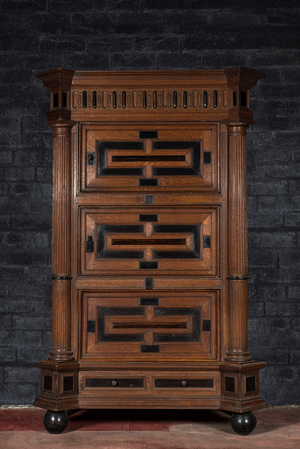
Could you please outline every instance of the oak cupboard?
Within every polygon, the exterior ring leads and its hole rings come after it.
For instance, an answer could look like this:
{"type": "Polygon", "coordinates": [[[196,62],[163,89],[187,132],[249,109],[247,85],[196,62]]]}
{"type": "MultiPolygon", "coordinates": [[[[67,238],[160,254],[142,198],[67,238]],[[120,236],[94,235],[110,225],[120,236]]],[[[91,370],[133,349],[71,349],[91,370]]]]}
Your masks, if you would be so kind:
{"type": "Polygon", "coordinates": [[[44,420],[45,428],[52,433],[60,433],[67,427],[69,411],[89,408],[218,409],[230,412],[232,428],[240,434],[248,434],[254,429],[256,421],[252,411],[265,405],[259,394],[259,371],[266,363],[253,361],[248,351],[247,333],[247,288],[246,129],[254,123],[249,105],[249,91],[264,75],[256,70],[239,67],[225,70],[189,71],[135,71],[99,72],[56,69],[35,74],[50,91],[49,124],[53,131],[53,215],[52,254],[53,312],[52,349],[47,359],[36,364],[41,370],[41,392],[34,405],[47,409],[44,420]]]}

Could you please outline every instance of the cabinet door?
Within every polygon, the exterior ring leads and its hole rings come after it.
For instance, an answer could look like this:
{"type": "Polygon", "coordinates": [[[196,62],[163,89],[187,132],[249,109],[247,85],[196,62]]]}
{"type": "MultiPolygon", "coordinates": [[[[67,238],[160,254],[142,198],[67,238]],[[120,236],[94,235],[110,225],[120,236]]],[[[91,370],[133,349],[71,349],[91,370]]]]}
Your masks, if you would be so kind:
{"type": "Polygon", "coordinates": [[[112,276],[132,275],[136,276],[161,275],[171,275],[218,276],[218,224],[219,206],[211,207],[178,208],[158,207],[150,209],[146,207],[134,208],[105,208],[81,209],[81,275],[112,276]]]}
{"type": "Polygon", "coordinates": [[[170,125],[166,128],[162,125],[154,124],[149,129],[149,125],[133,125],[127,124],[126,127],[103,124],[99,126],[93,125],[83,125],[81,135],[81,191],[88,191],[143,191],[187,190],[208,192],[215,191],[219,188],[218,163],[219,154],[218,145],[218,128],[216,124],[206,123],[208,124],[170,125]]]}
{"type": "Polygon", "coordinates": [[[81,292],[82,316],[82,358],[87,359],[103,360],[107,359],[132,360],[150,359],[169,360],[191,359],[195,360],[212,360],[217,358],[217,344],[218,324],[217,320],[218,298],[218,291],[201,291],[203,292],[175,293],[159,292],[127,293],[117,292],[112,294],[96,292],[81,292]]]}

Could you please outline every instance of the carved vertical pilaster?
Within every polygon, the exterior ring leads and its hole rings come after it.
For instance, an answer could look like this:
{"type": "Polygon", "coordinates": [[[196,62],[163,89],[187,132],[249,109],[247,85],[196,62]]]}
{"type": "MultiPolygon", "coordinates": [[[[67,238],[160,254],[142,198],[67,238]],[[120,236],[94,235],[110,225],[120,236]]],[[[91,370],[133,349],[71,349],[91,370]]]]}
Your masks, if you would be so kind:
{"type": "Polygon", "coordinates": [[[59,362],[74,360],[71,350],[71,172],[71,129],[75,123],[71,121],[70,104],[70,92],[74,71],[63,69],[55,69],[35,74],[50,91],[50,111],[48,115],[49,124],[53,130],[53,202],[52,225],[52,349],[48,360],[59,362]]]}
{"type": "Polygon", "coordinates": [[[52,124],[53,134],[53,205],[52,228],[52,336],[52,349],[50,353],[49,360],[65,361],[74,359],[71,350],[71,318],[70,314],[71,306],[71,172],[71,143],[70,145],[72,122],[65,121],[52,124]],[[64,326],[60,325],[64,322],[64,326]]]}
{"type": "Polygon", "coordinates": [[[248,350],[248,317],[247,294],[248,264],[247,237],[247,176],[246,153],[246,130],[248,125],[243,123],[239,124],[228,124],[228,144],[229,149],[228,176],[229,181],[228,186],[228,335],[228,350],[225,360],[241,362],[251,360],[248,350]]]}

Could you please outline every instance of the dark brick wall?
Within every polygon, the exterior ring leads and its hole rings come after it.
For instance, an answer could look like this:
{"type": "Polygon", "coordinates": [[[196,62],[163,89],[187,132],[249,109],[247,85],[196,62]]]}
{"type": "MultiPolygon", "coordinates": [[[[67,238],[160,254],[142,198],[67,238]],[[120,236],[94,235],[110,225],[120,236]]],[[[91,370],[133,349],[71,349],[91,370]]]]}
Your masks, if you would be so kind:
{"type": "Polygon", "coordinates": [[[249,340],[253,358],[268,361],[268,368],[261,374],[261,393],[269,404],[299,404],[300,325],[299,310],[300,247],[299,146],[299,87],[300,9],[298,1],[278,0],[227,0],[1,0],[0,5],[0,100],[1,104],[0,213],[1,242],[0,273],[0,402],[6,404],[30,404],[39,390],[39,373],[32,363],[48,355],[51,339],[51,230],[51,134],[47,126],[48,92],[31,72],[56,67],[79,69],[213,69],[242,65],[260,69],[268,75],[252,91],[251,107],[255,110],[256,126],[249,129],[248,140],[250,294],[249,299],[249,340]]]}

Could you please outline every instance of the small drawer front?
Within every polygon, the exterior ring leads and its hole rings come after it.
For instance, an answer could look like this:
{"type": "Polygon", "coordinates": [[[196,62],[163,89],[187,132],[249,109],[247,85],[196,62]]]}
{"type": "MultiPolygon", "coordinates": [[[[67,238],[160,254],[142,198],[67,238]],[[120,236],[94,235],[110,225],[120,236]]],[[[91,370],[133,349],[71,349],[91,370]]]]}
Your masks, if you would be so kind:
{"type": "Polygon", "coordinates": [[[179,275],[216,276],[218,275],[218,256],[219,238],[218,234],[219,212],[219,206],[206,208],[206,207],[191,208],[187,210],[183,208],[164,208],[158,207],[149,209],[144,207],[138,208],[129,208],[117,210],[111,209],[81,209],[81,274],[92,274],[98,276],[115,276],[132,275],[136,276],[179,275]]]}
{"type": "Polygon", "coordinates": [[[82,171],[82,182],[81,187],[82,191],[95,190],[105,191],[109,190],[142,191],[150,189],[152,191],[163,191],[167,189],[173,189],[205,191],[215,191],[218,187],[218,179],[217,167],[218,163],[217,128],[216,124],[196,125],[190,125],[187,132],[185,125],[170,125],[166,128],[158,124],[149,129],[142,126],[135,129],[131,126],[124,130],[112,125],[101,124],[101,129],[94,125],[84,125],[82,133],[82,153],[81,157],[82,171]]]}
{"type": "Polygon", "coordinates": [[[187,379],[183,378],[185,379],[155,379],[155,388],[213,388],[214,386],[214,381],[212,378],[196,379],[187,379]]]}
{"type": "Polygon", "coordinates": [[[216,372],[208,372],[199,374],[191,372],[171,372],[169,373],[158,373],[153,375],[152,384],[154,393],[161,394],[169,390],[176,391],[176,394],[184,395],[195,394],[208,394],[215,395],[220,393],[220,373],[216,372]]]}
{"type": "Polygon", "coordinates": [[[85,387],[88,388],[143,388],[144,386],[144,379],[142,378],[86,378],[85,381],[85,387]]]}

